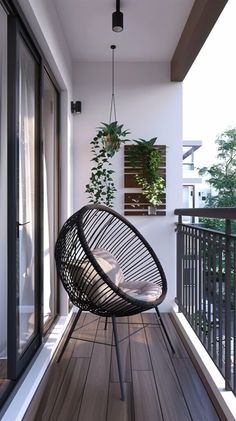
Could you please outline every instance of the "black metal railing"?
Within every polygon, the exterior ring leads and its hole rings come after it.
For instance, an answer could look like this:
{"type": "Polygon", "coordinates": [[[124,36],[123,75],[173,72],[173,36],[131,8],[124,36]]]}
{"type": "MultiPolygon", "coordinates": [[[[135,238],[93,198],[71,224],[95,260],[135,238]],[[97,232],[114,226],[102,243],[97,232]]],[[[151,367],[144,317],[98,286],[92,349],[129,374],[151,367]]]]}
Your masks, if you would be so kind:
{"type": "Polygon", "coordinates": [[[180,310],[185,316],[207,351],[224,377],[226,390],[232,390],[236,395],[236,322],[235,318],[236,296],[235,286],[236,282],[236,236],[231,233],[231,222],[236,219],[236,208],[205,209],[176,209],[175,214],[179,216],[177,227],[177,301],[180,310]],[[225,228],[224,232],[204,228],[199,224],[187,224],[182,221],[182,216],[187,216],[220,219],[225,219],[225,228]]]}

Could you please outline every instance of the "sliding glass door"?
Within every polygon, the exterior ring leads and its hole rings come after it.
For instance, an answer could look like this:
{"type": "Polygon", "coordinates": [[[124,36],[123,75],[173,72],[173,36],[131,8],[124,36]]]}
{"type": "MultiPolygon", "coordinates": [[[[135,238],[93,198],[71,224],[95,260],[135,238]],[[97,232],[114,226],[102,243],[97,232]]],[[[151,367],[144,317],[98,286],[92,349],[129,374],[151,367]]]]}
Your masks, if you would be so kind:
{"type": "Polygon", "coordinates": [[[14,44],[16,49],[16,59],[11,70],[15,72],[16,84],[11,96],[15,102],[15,112],[9,122],[9,159],[10,167],[8,172],[9,176],[8,203],[9,207],[8,234],[9,245],[8,252],[8,307],[8,329],[11,334],[8,338],[8,354],[9,358],[8,371],[9,378],[16,378],[23,369],[39,345],[41,339],[40,330],[40,238],[40,215],[39,206],[40,184],[39,161],[40,155],[39,132],[40,113],[39,104],[39,84],[40,67],[38,59],[33,49],[18,26],[13,24],[15,31],[12,31],[14,44]]]}
{"type": "Polygon", "coordinates": [[[0,379],[5,378],[6,377],[7,347],[7,182],[6,184],[7,176],[7,15],[0,4],[0,379]]]}
{"type": "MultiPolygon", "coordinates": [[[[58,231],[59,173],[58,167],[59,157],[59,94],[54,80],[42,56],[37,49],[32,39],[17,17],[6,7],[7,12],[2,8],[0,0],[0,405],[4,395],[1,388],[4,378],[17,379],[27,366],[42,342],[42,337],[57,315],[58,297],[54,255],[54,247],[58,231]]],[[[15,382],[7,382],[11,386],[15,382]]]]}

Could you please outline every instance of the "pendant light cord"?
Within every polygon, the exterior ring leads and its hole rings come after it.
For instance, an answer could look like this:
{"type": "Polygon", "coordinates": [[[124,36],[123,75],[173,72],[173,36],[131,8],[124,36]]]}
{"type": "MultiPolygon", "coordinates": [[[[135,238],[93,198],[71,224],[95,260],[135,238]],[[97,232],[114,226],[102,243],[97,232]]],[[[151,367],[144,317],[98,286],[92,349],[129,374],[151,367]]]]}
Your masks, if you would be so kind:
{"type": "Polygon", "coordinates": [[[114,51],[116,47],[115,45],[111,45],[112,53],[112,90],[111,101],[110,112],[109,123],[111,123],[112,115],[112,111],[114,114],[114,121],[118,121],[116,119],[116,110],[115,97],[114,80],[114,51]]]}

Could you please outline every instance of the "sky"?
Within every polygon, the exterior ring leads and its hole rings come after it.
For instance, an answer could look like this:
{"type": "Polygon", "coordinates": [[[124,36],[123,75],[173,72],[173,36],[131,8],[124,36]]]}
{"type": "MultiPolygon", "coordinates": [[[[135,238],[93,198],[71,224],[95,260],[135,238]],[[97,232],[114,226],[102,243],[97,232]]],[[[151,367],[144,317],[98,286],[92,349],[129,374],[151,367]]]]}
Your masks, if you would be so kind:
{"type": "Polygon", "coordinates": [[[216,149],[214,141],[218,135],[229,128],[236,127],[236,0],[229,0],[217,22],[190,70],[187,75],[183,83],[183,140],[203,140],[203,145],[195,154],[196,166],[208,166],[216,161],[216,149]]]}

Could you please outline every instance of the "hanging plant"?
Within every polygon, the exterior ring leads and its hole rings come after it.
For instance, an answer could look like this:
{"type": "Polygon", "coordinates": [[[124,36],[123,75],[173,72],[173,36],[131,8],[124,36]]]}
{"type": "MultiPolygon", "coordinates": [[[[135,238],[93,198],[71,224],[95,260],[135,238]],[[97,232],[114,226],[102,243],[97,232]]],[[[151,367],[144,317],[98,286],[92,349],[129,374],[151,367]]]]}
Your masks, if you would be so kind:
{"type": "Polygon", "coordinates": [[[100,123],[104,126],[99,127],[99,131],[98,132],[97,137],[101,139],[109,157],[113,157],[114,155],[120,148],[121,143],[125,143],[127,135],[131,133],[127,130],[123,130],[123,124],[119,125],[117,121],[113,121],[115,122],[107,123],[100,123]]]}
{"type": "Polygon", "coordinates": [[[165,187],[165,182],[164,178],[158,175],[158,171],[161,164],[162,157],[161,156],[161,151],[154,146],[157,139],[156,137],[149,140],[141,139],[133,141],[138,145],[134,148],[131,148],[129,152],[129,157],[130,163],[134,168],[141,167],[141,175],[136,173],[135,178],[139,186],[142,188],[143,194],[148,201],[154,206],[159,206],[162,202],[162,198],[165,187]]]}
{"type": "Polygon", "coordinates": [[[103,125],[98,128],[97,134],[91,142],[91,151],[93,156],[92,160],[94,164],[92,168],[89,182],[86,186],[86,191],[88,194],[90,203],[102,204],[112,208],[113,202],[116,190],[113,179],[114,170],[111,169],[111,159],[120,148],[121,143],[123,143],[128,140],[126,137],[131,132],[123,129],[123,124],[119,126],[116,116],[114,81],[114,51],[116,47],[115,45],[111,45],[112,55],[112,90],[109,123],[100,123],[103,125]],[[116,121],[111,122],[112,118],[112,113],[114,113],[114,120],[116,121]]]}
{"type": "Polygon", "coordinates": [[[129,139],[124,138],[129,134],[129,130],[123,130],[123,125],[118,125],[117,121],[110,123],[100,123],[104,126],[99,127],[97,134],[91,142],[91,151],[93,156],[92,161],[94,165],[91,170],[91,174],[89,182],[86,186],[86,193],[88,193],[89,201],[91,203],[102,204],[112,208],[113,202],[116,190],[113,179],[113,175],[115,171],[111,169],[112,166],[111,159],[120,148],[120,144],[129,139]]]}

